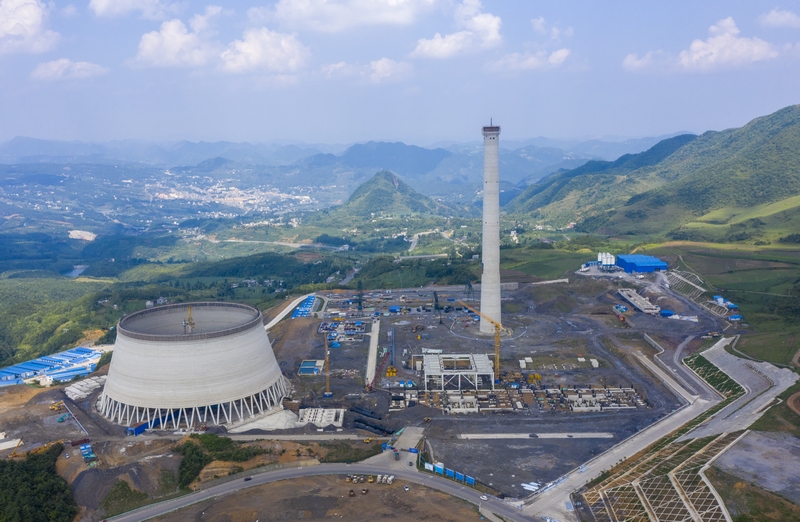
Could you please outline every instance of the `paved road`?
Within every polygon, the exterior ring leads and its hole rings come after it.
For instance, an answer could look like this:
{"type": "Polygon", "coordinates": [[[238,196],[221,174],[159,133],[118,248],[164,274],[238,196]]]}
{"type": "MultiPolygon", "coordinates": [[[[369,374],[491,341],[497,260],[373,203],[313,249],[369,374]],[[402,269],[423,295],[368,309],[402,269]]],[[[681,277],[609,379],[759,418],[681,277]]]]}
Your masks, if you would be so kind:
{"type": "Polygon", "coordinates": [[[744,429],[754,422],[766,411],[766,407],[781,393],[798,381],[798,375],[790,370],[779,368],[767,362],[759,363],[736,357],[724,350],[724,345],[717,343],[714,347],[704,352],[703,356],[739,383],[747,393],[722,410],[709,421],[686,435],[683,439],[696,438],[744,429]]]}
{"type": "Polygon", "coordinates": [[[265,330],[269,330],[279,323],[282,319],[288,315],[305,299],[314,294],[307,294],[297,298],[277,316],[265,326],[265,330]]]}
{"type": "MultiPolygon", "coordinates": [[[[338,474],[343,476],[347,474],[385,474],[385,467],[363,464],[323,464],[316,466],[284,469],[253,475],[251,480],[246,482],[240,479],[222,484],[181,497],[143,508],[133,512],[108,519],[120,522],[136,522],[146,520],[183,508],[201,501],[230,494],[243,489],[277,481],[316,475],[338,474]]],[[[513,506],[491,496],[488,501],[480,501],[480,492],[447,479],[423,473],[398,469],[392,471],[397,480],[430,487],[488,509],[509,520],[520,521],[534,520],[513,506]]]]}

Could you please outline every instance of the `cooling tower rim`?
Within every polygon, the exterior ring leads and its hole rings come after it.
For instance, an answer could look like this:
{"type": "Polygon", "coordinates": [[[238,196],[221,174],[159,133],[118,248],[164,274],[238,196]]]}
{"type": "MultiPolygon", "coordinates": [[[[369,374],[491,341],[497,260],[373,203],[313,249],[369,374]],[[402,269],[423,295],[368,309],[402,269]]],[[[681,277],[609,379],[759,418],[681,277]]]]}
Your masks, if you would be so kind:
{"type": "Polygon", "coordinates": [[[221,302],[189,302],[159,306],[139,311],[121,318],[117,326],[117,334],[134,339],[157,342],[182,342],[223,337],[232,335],[249,330],[256,326],[263,326],[263,318],[260,310],[249,305],[239,303],[221,302]],[[189,306],[196,308],[210,307],[223,308],[236,308],[253,315],[253,319],[249,320],[243,324],[210,332],[187,334],[175,334],[161,335],[136,332],[126,328],[127,324],[134,322],[149,314],[162,313],[178,309],[185,309],[189,306]]]}

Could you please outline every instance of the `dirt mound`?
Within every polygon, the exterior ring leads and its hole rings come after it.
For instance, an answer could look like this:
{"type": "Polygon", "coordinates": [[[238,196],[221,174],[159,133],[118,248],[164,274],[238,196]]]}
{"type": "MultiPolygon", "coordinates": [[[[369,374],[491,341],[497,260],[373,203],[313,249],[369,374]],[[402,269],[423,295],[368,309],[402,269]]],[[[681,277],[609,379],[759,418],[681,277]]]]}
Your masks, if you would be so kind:
{"type": "Polygon", "coordinates": [[[128,483],[131,488],[145,493],[153,499],[173,492],[180,460],[179,456],[169,457],[165,456],[108,469],[96,468],[89,469],[79,474],[72,484],[73,495],[75,500],[84,510],[81,520],[94,521],[101,520],[104,515],[101,505],[103,500],[117,481],[122,480],[128,483]]]}

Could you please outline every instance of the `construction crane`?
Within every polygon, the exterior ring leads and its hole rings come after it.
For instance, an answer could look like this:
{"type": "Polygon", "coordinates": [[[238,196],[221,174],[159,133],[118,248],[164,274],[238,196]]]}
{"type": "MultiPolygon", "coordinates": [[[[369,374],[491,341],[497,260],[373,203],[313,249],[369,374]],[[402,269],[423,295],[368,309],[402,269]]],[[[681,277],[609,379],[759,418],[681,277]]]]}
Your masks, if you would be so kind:
{"type": "Polygon", "coordinates": [[[19,447],[22,443],[23,442],[21,438],[20,438],[17,444],[12,452],[8,457],[10,459],[15,457],[16,455],[17,457],[17,452],[19,447]]]}
{"type": "Polygon", "coordinates": [[[466,300],[474,300],[474,290],[471,281],[468,279],[465,284],[466,300]]]}
{"type": "Polygon", "coordinates": [[[496,382],[499,382],[500,376],[500,337],[502,331],[508,331],[498,322],[486,316],[476,309],[460,300],[460,304],[480,317],[488,321],[495,327],[494,338],[495,359],[494,364],[494,377],[496,382]]]}
{"type": "Polygon", "coordinates": [[[433,293],[434,301],[434,311],[438,311],[439,319],[439,324],[442,324],[441,308],[439,304],[439,301],[438,294],[435,290],[433,293]]]}
{"type": "Polygon", "coordinates": [[[323,395],[324,398],[331,398],[333,395],[331,391],[330,384],[330,353],[328,345],[328,334],[325,332],[323,332],[324,336],[325,358],[326,389],[323,395]]]}
{"type": "Polygon", "coordinates": [[[187,306],[187,313],[188,317],[184,320],[183,324],[184,328],[184,333],[191,334],[195,324],[192,317],[192,306],[187,306]]]}

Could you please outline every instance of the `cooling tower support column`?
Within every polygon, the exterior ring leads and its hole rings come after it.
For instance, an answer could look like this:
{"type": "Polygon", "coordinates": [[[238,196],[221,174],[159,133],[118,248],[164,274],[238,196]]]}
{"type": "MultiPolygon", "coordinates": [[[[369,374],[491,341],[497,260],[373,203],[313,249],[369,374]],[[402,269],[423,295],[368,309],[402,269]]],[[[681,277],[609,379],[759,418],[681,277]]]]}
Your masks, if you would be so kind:
{"type": "MultiPolygon", "coordinates": [[[[482,252],[481,303],[481,313],[501,324],[501,304],[499,260],[500,255],[499,196],[499,142],[500,126],[495,126],[483,127],[484,147],[483,223],[482,252]]],[[[480,332],[489,334],[495,331],[494,324],[482,318],[480,322],[480,332]]]]}

